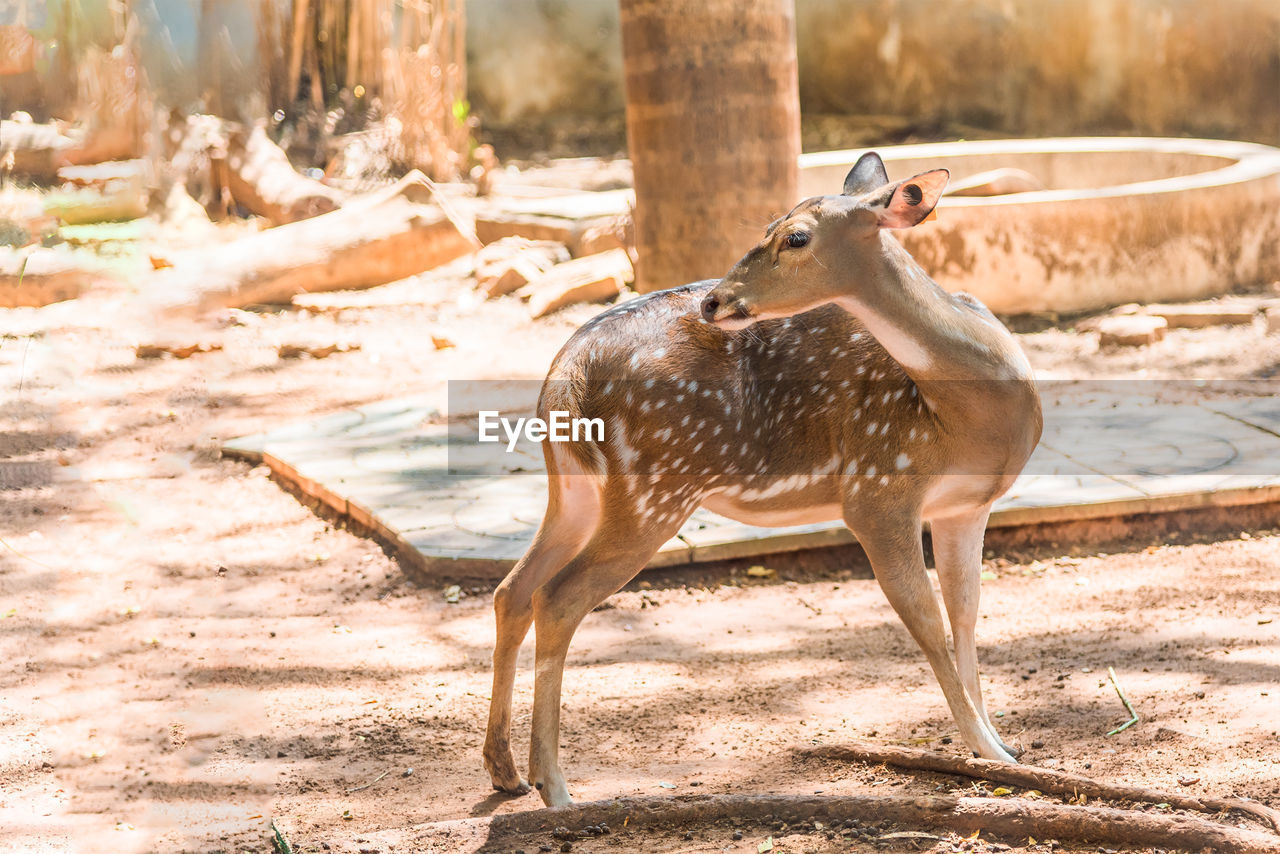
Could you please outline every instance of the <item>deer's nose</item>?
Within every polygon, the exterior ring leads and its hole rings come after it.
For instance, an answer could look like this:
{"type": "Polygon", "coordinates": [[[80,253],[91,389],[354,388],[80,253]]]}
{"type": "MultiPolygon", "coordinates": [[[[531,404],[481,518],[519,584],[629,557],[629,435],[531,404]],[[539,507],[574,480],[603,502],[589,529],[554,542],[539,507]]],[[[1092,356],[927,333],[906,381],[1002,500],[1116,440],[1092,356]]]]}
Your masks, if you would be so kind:
{"type": "Polygon", "coordinates": [[[719,299],[713,294],[709,294],[703,301],[701,307],[701,313],[703,318],[709,322],[714,320],[717,311],[721,304],[719,299]]]}

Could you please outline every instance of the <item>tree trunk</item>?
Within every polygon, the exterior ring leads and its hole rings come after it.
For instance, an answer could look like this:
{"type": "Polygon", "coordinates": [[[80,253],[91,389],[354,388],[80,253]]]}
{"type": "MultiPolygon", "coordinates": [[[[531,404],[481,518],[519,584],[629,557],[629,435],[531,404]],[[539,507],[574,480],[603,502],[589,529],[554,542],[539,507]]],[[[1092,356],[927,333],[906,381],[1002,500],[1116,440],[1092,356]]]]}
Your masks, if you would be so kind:
{"type": "Polygon", "coordinates": [[[627,125],[636,186],[637,290],[647,292],[724,274],[761,236],[766,225],[798,201],[799,110],[793,0],[621,0],[621,21],[627,104],[627,125]]]}

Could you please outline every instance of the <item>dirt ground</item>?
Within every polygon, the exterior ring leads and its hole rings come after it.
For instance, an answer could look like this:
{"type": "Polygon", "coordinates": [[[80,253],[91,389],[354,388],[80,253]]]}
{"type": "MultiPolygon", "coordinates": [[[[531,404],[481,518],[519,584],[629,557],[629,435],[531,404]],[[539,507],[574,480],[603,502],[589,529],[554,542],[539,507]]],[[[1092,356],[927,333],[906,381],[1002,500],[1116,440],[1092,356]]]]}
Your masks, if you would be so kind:
{"type": "MultiPolygon", "coordinates": [[[[135,360],[133,346],[161,336],[121,295],[103,294],[41,309],[0,311],[0,717],[0,849],[12,851],[268,851],[271,819],[299,852],[452,850],[448,842],[415,842],[414,825],[536,808],[536,798],[495,796],[480,763],[493,626],[486,587],[469,582],[457,604],[446,603],[441,585],[415,586],[375,544],[324,522],[269,479],[265,469],[219,458],[217,441],[401,394],[443,395],[447,377],[536,376],[591,306],[531,325],[514,299],[478,306],[461,271],[393,285],[423,304],[316,316],[274,310],[209,320],[174,333],[222,344],[224,349],[181,359],[135,360]],[[319,337],[358,343],[362,349],[321,359],[279,360],[276,344],[319,337]],[[436,351],[431,334],[446,334],[458,347],[436,351]]],[[[860,562],[757,579],[735,570],[643,576],[584,621],[566,669],[561,757],[576,799],[636,794],[974,792],[959,779],[796,760],[792,747],[854,738],[962,752],[953,723],[922,657],[860,562]]],[[[1118,543],[989,553],[979,636],[988,699],[1006,739],[1027,749],[1024,761],[1113,780],[1280,803],[1280,529],[1264,526],[1207,537],[1192,529],[1166,545],[1136,531],[1118,543]],[[1117,736],[1104,735],[1127,717],[1106,675],[1112,665],[1142,720],[1117,736]]],[[[1047,376],[1258,379],[1280,371],[1280,337],[1257,327],[1175,331],[1152,348],[1100,354],[1095,335],[1051,328],[1021,337],[1032,360],[1047,376]]],[[[894,844],[905,850],[1052,850],[1049,841],[942,838],[873,843],[885,829],[786,828],[767,823],[643,834],[625,829],[575,843],[572,851],[754,851],[845,851],[894,844]]],[[[527,751],[532,643],[526,644],[516,691],[516,756],[527,751]]],[[[494,851],[561,850],[549,837],[494,841],[494,851]]]]}

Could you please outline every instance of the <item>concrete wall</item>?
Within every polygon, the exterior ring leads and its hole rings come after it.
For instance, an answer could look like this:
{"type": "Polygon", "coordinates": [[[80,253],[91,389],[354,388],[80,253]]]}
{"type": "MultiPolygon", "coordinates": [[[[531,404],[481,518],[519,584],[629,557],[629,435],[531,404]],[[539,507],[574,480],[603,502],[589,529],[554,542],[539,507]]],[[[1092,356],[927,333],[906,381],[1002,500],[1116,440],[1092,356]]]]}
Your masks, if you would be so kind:
{"type": "MultiPolygon", "coordinates": [[[[225,104],[261,109],[262,99],[253,99],[260,87],[256,23],[257,0],[133,0],[140,28],[139,53],[150,87],[160,104],[192,108],[203,98],[217,97],[225,104]],[[200,27],[217,32],[201,44],[200,27]]],[[[14,109],[28,109],[38,120],[54,116],[65,118],[75,102],[75,63],[88,45],[110,48],[116,41],[108,3],[71,0],[0,0],[0,24],[23,23],[40,43],[36,68],[31,73],[4,78],[0,86],[0,113],[6,115],[14,109]]],[[[271,0],[287,11],[290,0],[271,0]]]]}
{"type": "MultiPolygon", "coordinates": [[[[1280,142],[1280,2],[1273,0],[899,0],[796,0],[802,108],[805,112],[908,116],[924,127],[945,122],[1016,135],[1099,132],[1221,136],[1280,142]]],[[[486,122],[499,126],[584,116],[594,118],[622,113],[623,103],[617,0],[468,0],[471,103],[486,122]]]]}
{"type": "Polygon", "coordinates": [[[621,115],[624,109],[618,0],[466,0],[469,97],[474,109],[482,111],[483,120],[499,125],[558,117],[621,115]]]}
{"type": "MultiPolygon", "coordinates": [[[[1280,0],[796,0],[799,74],[803,112],[909,117],[916,126],[966,126],[1007,135],[1122,133],[1230,137],[1280,144],[1280,0]]],[[[492,127],[572,122],[575,117],[621,118],[624,104],[617,0],[467,0],[470,99],[477,114],[492,127]]],[[[187,105],[215,82],[237,101],[257,85],[257,44],[251,19],[257,0],[137,0],[145,32],[142,56],[161,101],[187,105]],[[216,56],[199,57],[196,38],[202,8],[209,22],[227,29],[216,56]]],[[[0,0],[0,23],[17,20],[19,7],[28,11],[28,23],[46,36],[69,0],[0,0]]],[[[87,19],[82,35],[109,30],[104,3],[76,3],[87,19]]],[[[11,78],[0,98],[10,110],[32,98],[11,78]]]]}
{"type": "MultiPolygon", "coordinates": [[[[941,286],[973,293],[998,313],[1085,311],[1128,302],[1164,302],[1197,299],[1274,281],[1280,274],[1280,149],[1247,143],[1207,140],[1078,137],[1066,139],[1006,140],[881,147],[891,180],[906,177],[928,168],[948,167],[956,179],[1002,165],[1027,170],[1041,179],[1047,190],[988,198],[945,197],[938,207],[938,219],[896,234],[941,286]]],[[[859,151],[810,153],[801,157],[801,194],[829,193],[839,186],[859,151]]]]}

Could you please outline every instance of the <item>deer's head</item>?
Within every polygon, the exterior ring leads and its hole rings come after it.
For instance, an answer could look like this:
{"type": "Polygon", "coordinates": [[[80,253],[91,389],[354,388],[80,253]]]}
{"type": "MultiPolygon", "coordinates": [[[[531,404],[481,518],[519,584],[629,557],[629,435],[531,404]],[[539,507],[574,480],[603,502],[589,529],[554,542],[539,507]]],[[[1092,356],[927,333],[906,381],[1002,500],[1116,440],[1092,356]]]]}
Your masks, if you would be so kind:
{"type": "Polygon", "coordinates": [[[796,314],[842,298],[856,297],[857,283],[876,277],[885,252],[880,230],[910,228],[924,220],[935,207],[945,188],[950,173],[943,168],[890,184],[882,159],[874,152],[863,155],[847,175],[841,195],[809,198],[769,226],[761,242],[751,249],[704,299],[701,308],[703,318],[724,329],[742,328],[759,320],[796,314]]]}

